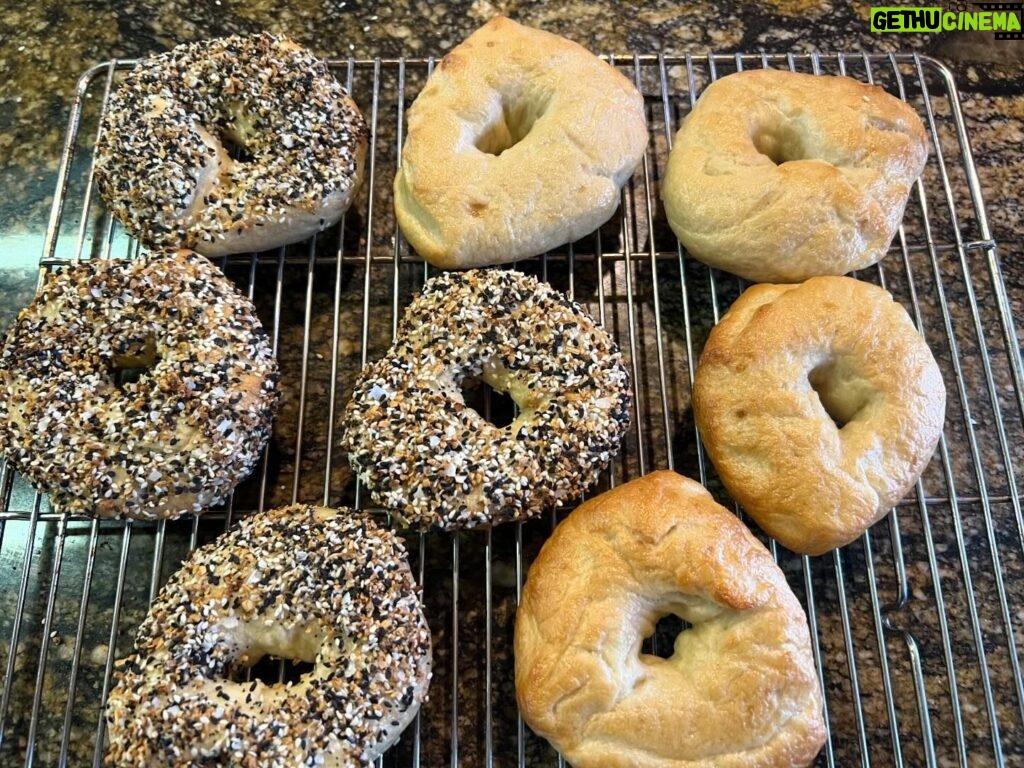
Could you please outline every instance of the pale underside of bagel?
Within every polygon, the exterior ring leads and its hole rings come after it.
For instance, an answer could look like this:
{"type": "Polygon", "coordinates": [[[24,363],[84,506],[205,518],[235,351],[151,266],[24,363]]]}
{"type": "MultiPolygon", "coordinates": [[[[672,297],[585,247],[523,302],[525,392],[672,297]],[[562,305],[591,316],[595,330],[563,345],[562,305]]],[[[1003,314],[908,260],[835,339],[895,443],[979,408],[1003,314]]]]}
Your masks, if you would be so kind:
{"type": "Polygon", "coordinates": [[[443,58],[408,113],[408,134],[394,186],[396,214],[403,233],[420,256],[441,268],[465,268],[503,263],[534,256],[589,234],[608,221],[619,205],[620,190],[641,159],[648,140],[641,95],[627,78],[574,42],[497,16],[443,58]]]}
{"type": "Polygon", "coordinates": [[[927,139],[922,122],[911,107],[876,86],[869,86],[848,78],[822,77],[761,69],[720,79],[706,90],[677,133],[666,171],[663,196],[669,223],[691,256],[755,282],[797,282],[816,275],[839,275],[871,265],[884,256],[902,220],[911,186],[921,173],[927,157],[927,139]]]}
{"type": "Polygon", "coordinates": [[[821,698],[805,615],[770,555],[735,516],[717,504],[699,484],[670,472],[657,472],[585,502],[560,525],[530,569],[517,620],[515,638],[517,697],[529,727],[551,741],[576,768],[643,766],[654,768],[769,766],[805,766],[811,762],[825,740],[821,698]],[[652,634],[657,620],[672,613],[692,625],[677,636],[673,655],[667,659],[640,652],[642,640],[652,634]]]}
{"type": "MultiPolygon", "coordinates": [[[[319,199],[311,199],[271,211],[264,210],[239,218],[221,207],[209,204],[210,200],[230,198],[245,188],[246,164],[230,158],[223,142],[200,125],[192,126],[209,150],[210,160],[195,173],[195,189],[185,208],[176,213],[171,225],[187,233],[189,241],[194,243],[194,250],[208,257],[217,257],[241,252],[266,250],[286,244],[304,240],[336,224],[351,205],[354,195],[361,185],[365,163],[365,142],[357,147],[354,176],[345,185],[335,188],[319,199]]],[[[260,201],[248,206],[243,200],[241,207],[255,209],[260,201]]]]}

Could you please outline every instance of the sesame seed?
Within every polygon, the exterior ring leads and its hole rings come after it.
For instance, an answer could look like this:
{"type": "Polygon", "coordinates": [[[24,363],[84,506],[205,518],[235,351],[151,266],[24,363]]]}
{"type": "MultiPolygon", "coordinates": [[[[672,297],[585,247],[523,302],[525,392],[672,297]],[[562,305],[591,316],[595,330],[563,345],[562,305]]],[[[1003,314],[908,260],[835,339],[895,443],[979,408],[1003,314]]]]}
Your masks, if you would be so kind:
{"type": "Polygon", "coordinates": [[[16,468],[38,488],[48,491],[56,510],[105,517],[168,518],[223,502],[234,486],[254,468],[270,435],[272,417],[278,402],[276,359],[251,302],[207,260],[191,251],[155,251],[137,260],[89,260],[49,272],[34,302],[20,313],[0,349],[0,441],[16,468]],[[146,371],[136,379],[117,382],[119,368],[137,364],[146,371]],[[224,323],[225,317],[239,317],[237,324],[224,323]]]}
{"type": "Polygon", "coordinates": [[[578,497],[610,462],[629,423],[631,382],[620,352],[609,334],[593,322],[585,309],[548,285],[517,272],[505,270],[472,270],[444,273],[429,280],[402,316],[392,349],[362,371],[345,412],[342,443],[358,476],[367,486],[374,501],[420,527],[462,528],[525,519],[578,497]],[[460,387],[467,378],[477,378],[510,395],[520,408],[520,416],[509,427],[496,427],[465,403],[460,387]]]}

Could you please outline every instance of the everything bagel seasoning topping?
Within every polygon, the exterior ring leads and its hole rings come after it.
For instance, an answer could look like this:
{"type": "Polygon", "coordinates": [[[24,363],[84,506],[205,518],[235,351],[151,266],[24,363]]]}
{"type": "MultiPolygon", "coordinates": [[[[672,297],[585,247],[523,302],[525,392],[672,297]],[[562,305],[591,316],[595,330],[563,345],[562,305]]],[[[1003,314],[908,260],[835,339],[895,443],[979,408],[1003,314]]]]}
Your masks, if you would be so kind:
{"type": "Polygon", "coordinates": [[[350,451],[349,459],[375,500],[407,522],[451,528],[525,519],[579,496],[614,456],[629,422],[630,391],[628,374],[613,339],[574,302],[546,284],[516,272],[497,270],[473,270],[443,274],[431,279],[407,309],[388,355],[364,369],[346,412],[343,445],[350,451]],[[464,402],[461,385],[474,377],[511,396],[521,411],[513,423],[504,429],[488,422],[464,402]]]}
{"type": "Polygon", "coordinates": [[[233,243],[216,242],[296,216],[310,216],[330,198],[344,197],[346,207],[361,175],[362,148],[369,134],[364,118],[321,60],[288,39],[264,33],[185,44],[143,60],[129,73],[111,98],[97,143],[96,177],[103,198],[132,234],[151,244],[185,245],[207,253],[232,251],[233,243]]]}
{"type": "Polygon", "coordinates": [[[129,516],[145,519],[174,517],[218,503],[254,468],[269,437],[278,400],[276,359],[251,303],[207,260],[189,251],[164,251],[134,261],[92,260],[49,273],[33,304],[22,311],[0,350],[0,442],[13,465],[36,485],[49,491],[57,510],[107,517],[129,516]]]}
{"type": "Polygon", "coordinates": [[[106,713],[111,742],[106,761],[112,765],[191,766],[198,755],[222,763],[282,768],[303,765],[347,766],[368,764],[395,739],[414,716],[426,692],[430,674],[430,637],[401,540],[360,513],[296,505],[249,517],[218,540],[197,550],[161,591],[139,631],[132,656],[119,663],[106,713]],[[275,685],[256,680],[236,683],[230,679],[233,665],[254,663],[265,654],[311,662],[313,669],[297,681],[275,685]]]}

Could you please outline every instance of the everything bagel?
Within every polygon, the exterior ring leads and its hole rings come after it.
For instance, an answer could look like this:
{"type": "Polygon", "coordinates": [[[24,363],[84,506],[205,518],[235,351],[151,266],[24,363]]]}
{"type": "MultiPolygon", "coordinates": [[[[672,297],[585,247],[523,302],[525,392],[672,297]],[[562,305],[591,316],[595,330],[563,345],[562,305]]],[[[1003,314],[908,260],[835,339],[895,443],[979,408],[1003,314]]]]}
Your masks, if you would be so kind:
{"type": "Polygon", "coordinates": [[[138,632],[132,654],[118,664],[106,710],[109,741],[107,764],[113,767],[191,768],[198,765],[345,768],[370,764],[396,740],[418,711],[431,676],[430,635],[400,539],[362,514],[350,511],[296,505],[253,515],[210,544],[196,550],[160,592],[138,632]],[[310,663],[313,668],[298,681],[281,684],[231,679],[234,666],[251,666],[267,654],[310,663]]]}
{"type": "Polygon", "coordinates": [[[524,274],[505,270],[471,270],[443,273],[429,280],[406,310],[389,353],[363,369],[345,413],[344,444],[351,464],[375,501],[408,523],[452,529],[526,519],[581,495],[616,454],[629,422],[630,380],[620,352],[613,339],[581,307],[550,286],[524,274]],[[464,402],[461,385],[474,377],[509,395],[519,406],[518,418],[508,426],[497,428],[464,402]]]}
{"type": "Polygon", "coordinates": [[[58,510],[101,517],[172,518],[222,502],[237,483],[254,469],[270,437],[272,421],[279,400],[278,369],[272,346],[250,300],[206,259],[187,250],[158,250],[132,261],[93,259],[48,272],[35,301],[21,312],[0,348],[0,443],[12,465],[46,492],[58,510]]]}
{"type": "Polygon", "coordinates": [[[267,249],[303,239],[335,223],[349,206],[361,180],[368,129],[358,108],[328,71],[325,63],[289,39],[264,33],[184,44],[140,61],[114,92],[103,118],[94,162],[100,196],[128,231],[148,244],[190,248],[208,256],[267,249]],[[228,150],[233,146],[239,150],[233,158],[228,150]]]}

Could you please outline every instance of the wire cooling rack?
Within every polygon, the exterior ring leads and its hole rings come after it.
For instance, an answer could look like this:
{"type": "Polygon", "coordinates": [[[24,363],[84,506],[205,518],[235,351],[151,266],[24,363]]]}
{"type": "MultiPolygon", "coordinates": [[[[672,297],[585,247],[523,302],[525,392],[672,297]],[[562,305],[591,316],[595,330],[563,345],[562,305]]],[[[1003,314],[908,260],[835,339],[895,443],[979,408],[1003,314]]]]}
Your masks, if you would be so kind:
{"type": "MultiPolygon", "coordinates": [[[[574,295],[618,339],[633,373],[635,404],[631,432],[594,493],[654,469],[668,467],[699,479],[730,505],[701,449],[689,408],[693,369],[710,328],[745,285],[688,258],[666,226],[658,190],[674,131],[708,81],[737,69],[769,66],[818,73],[842,73],[881,85],[916,107],[928,128],[933,149],[925,172],[912,194],[903,225],[884,263],[856,276],[886,287],[907,308],[939,360],[949,395],[945,436],[919,484],[885,520],[846,548],[815,558],[796,556],[765,538],[808,614],[830,736],[817,765],[987,766],[1024,764],[1024,691],[1020,659],[1024,641],[1024,528],[1019,487],[1024,441],[1024,389],[1020,350],[952,76],[935,60],[914,56],[813,55],[685,57],[638,55],[610,58],[644,93],[651,142],[643,163],[623,192],[621,210],[602,230],[565,248],[515,265],[574,295]]],[[[310,241],[274,251],[228,258],[218,264],[254,300],[281,362],[284,399],[267,459],[224,507],[203,517],[156,524],[102,521],[58,515],[8,467],[0,472],[0,765],[100,765],[103,751],[102,709],[115,659],[126,655],[149,601],[187,552],[253,509],[298,501],[362,506],[365,500],[337,446],[340,415],[360,366],[385,352],[404,304],[431,272],[404,243],[395,225],[391,193],[407,108],[422,86],[433,60],[332,61],[332,68],[361,104],[373,131],[364,190],[342,224],[310,241]]],[[[427,705],[399,742],[379,763],[384,766],[549,766],[562,760],[523,724],[514,702],[511,638],[515,608],[530,562],[564,511],[528,523],[453,535],[434,533],[407,536],[412,565],[421,582],[435,643],[435,673],[427,705]]],[[[95,195],[90,167],[100,113],[131,61],[100,64],[82,76],[74,105],[41,270],[77,259],[133,257],[139,249],[104,212],[95,195]]],[[[645,650],[664,654],[676,629],[663,622],[645,650]]],[[[495,404],[485,391],[476,402],[486,416],[495,404]]],[[[283,661],[260,675],[284,675],[283,661]]]]}

